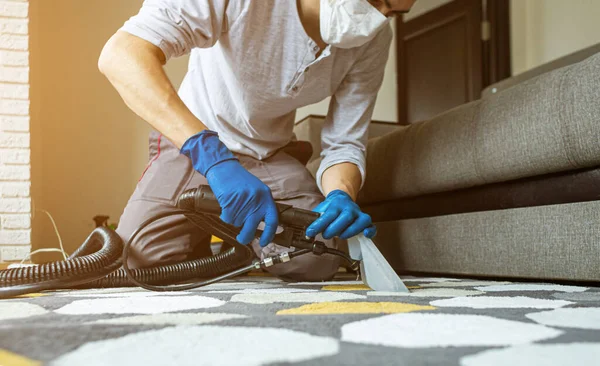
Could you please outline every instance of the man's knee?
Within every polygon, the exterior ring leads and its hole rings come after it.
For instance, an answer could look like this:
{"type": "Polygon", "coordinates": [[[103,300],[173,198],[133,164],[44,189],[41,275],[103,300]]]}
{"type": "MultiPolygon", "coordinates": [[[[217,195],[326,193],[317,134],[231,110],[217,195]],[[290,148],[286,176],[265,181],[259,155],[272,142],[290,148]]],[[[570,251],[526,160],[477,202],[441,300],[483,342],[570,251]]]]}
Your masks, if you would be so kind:
{"type": "Polygon", "coordinates": [[[303,281],[314,282],[331,280],[338,270],[340,263],[340,257],[325,254],[321,256],[317,256],[312,254],[306,254],[295,258],[289,262],[276,265],[266,269],[271,273],[285,280],[298,282],[303,281]]]}
{"type": "MultiPolygon", "coordinates": [[[[145,268],[174,263],[184,261],[187,257],[190,250],[188,249],[189,245],[182,245],[183,238],[176,239],[172,238],[169,240],[160,236],[161,232],[152,227],[148,227],[139,233],[129,247],[128,254],[128,265],[132,268],[145,268]]],[[[127,240],[129,239],[122,236],[122,239],[127,240]]]]}
{"type": "MultiPolygon", "coordinates": [[[[129,247],[128,256],[128,265],[133,268],[144,268],[175,263],[187,260],[191,257],[198,258],[212,255],[210,248],[210,236],[196,228],[185,216],[177,215],[164,218],[150,224],[138,233],[129,247]]],[[[128,219],[119,224],[117,232],[125,243],[141,224],[141,220],[128,219]]],[[[149,215],[146,213],[143,217],[149,215]]]]}

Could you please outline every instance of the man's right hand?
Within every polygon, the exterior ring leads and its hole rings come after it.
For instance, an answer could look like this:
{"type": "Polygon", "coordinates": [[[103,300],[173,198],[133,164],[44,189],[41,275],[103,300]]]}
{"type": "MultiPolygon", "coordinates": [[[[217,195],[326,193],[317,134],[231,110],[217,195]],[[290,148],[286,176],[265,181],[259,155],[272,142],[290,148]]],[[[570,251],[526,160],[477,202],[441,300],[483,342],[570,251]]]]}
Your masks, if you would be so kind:
{"type": "Polygon", "coordinates": [[[278,211],[270,191],[269,187],[245,169],[229,149],[220,141],[216,132],[205,130],[187,139],[180,151],[191,159],[194,169],[207,178],[209,184],[222,209],[221,220],[236,227],[243,227],[236,239],[242,244],[246,245],[250,243],[255,236],[256,230],[262,220],[266,223],[259,243],[263,247],[273,241],[278,225],[278,211]]]}

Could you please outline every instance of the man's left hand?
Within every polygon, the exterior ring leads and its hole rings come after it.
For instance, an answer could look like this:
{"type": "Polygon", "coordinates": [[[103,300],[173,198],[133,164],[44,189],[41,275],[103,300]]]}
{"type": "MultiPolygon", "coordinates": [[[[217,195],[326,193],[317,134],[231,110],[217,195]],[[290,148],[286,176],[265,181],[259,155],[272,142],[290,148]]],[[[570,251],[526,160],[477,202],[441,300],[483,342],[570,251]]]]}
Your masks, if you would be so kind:
{"type": "Polygon", "coordinates": [[[376,227],[372,224],[371,217],[367,214],[363,213],[358,206],[347,193],[341,190],[334,190],[328,194],[325,200],[312,211],[321,213],[321,216],[312,223],[306,230],[306,236],[314,237],[321,232],[324,239],[330,239],[337,236],[342,239],[348,239],[362,232],[366,237],[371,238],[375,236],[376,232],[376,227]]]}

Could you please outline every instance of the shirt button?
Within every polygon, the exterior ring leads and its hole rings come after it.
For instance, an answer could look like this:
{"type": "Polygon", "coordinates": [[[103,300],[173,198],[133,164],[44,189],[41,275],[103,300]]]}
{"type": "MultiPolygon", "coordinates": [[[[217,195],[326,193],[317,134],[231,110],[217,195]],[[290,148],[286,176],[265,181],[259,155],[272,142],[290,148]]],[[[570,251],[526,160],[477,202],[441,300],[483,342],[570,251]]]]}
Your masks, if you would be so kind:
{"type": "Polygon", "coordinates": [[[304,71],[305,73],[309,71],[309,67],[307,67],[304,71]]]}
{"type": "Polygon", "coordinates": [[[319,50],[319,46],[317,45],[316,44],[313,48],[313,52],[314,50],[315,52],[319,50]]]}
{"type": "Polygon", "coordinates": [[[297,92],[298,88],[298,86],[294,86],[292,89],[293,92],[297,92]]]}

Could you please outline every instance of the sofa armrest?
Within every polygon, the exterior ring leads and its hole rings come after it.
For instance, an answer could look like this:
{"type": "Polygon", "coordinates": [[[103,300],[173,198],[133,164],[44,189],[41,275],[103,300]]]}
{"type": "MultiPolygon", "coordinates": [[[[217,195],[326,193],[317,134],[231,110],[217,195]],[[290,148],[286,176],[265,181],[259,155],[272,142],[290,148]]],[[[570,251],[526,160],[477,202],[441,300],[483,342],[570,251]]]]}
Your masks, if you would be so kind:
{"type": "Polygon", "coordinates": [[[556,69],[571,65],[580,62],[593,55],[600,52],[600,43],[592,46],[549,62],[499,82],[491,85],[482,91],[482,98],[485,98],[516,85],[533,78],[556,69]]]}

